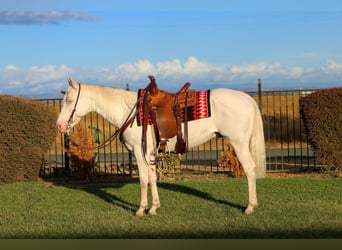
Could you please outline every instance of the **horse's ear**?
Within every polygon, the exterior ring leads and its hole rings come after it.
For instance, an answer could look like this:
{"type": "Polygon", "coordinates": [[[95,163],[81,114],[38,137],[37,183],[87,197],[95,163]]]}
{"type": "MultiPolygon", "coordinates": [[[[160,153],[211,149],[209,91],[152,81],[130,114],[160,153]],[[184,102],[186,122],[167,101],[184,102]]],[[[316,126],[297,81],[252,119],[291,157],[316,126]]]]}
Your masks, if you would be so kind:
{"type": "Polygon", "coordinates": [[[67,79],[69,83],[69,84],[72,88],[77,89],[78,87],[78,83],[77,83],[70,77],[67,78],[67,79]]]}

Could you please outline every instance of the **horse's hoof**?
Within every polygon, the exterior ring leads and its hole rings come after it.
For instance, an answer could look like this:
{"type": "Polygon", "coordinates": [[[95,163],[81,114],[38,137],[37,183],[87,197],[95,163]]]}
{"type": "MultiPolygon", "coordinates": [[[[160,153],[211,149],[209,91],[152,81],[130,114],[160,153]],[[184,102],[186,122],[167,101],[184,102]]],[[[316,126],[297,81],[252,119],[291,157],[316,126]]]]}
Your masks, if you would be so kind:
{"type": "Polygon", "coordinates": [[[136,217],[140,217],[144,216],[144,213],[139,211],[138,211],[133,215],[136,217]]]}
{"type": "Polygon", "coordinates": [[[243,215],[247,215],[245,216],[252,214],[254,212],[253,208],[249,209],[251,208],[247,208],[244,212],[243,215]]]}
{"type": "Polygon", "coordinates": [[[157,214],[154,210],[154,212],[152,211],[150,211],[150,213],[149,211],[147,215],[154,216],[157,214]]]}
{"type": "Polygon", "coordinates": [[[140,208],[136,211],[134,216],[139,217],[144,216],[145,212],[145,208],[143,207],[138,207],[140,208]]]}

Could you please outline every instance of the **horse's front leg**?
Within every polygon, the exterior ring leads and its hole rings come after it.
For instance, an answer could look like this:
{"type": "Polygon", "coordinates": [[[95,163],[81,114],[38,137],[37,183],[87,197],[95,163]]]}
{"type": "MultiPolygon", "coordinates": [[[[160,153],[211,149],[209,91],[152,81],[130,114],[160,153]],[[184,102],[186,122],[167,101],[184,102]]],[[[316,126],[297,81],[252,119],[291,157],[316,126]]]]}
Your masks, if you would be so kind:
{"type": "MultiPolygon", "coordinates": [[[[152,199],[152,206],[148,213],[150,215],[156,215],[156,210],[160,205],[159,197],[157,189],[157,183],[156,168],[155,164],[146,164],[146,161],[144,159],[140,148],[135,149],[135,155],[137,162],[139,171],[139,175],[141,191],[141,197],[140,206],[135,215],[138,216],[143,216],[145,211],[148,207],[148,183],[151,187],[152,199]]],[[[148,157],[147,162],[154,162],[154,157],[148,157]]],[[[147,154],[150,155],[152,154],[147,154]]]]}
{"type": "Polygon", "coordinates": [[[157,184],[156,165],[154,164],[155,165],[150,165],[148,166],[149,182],[151,188],[152,198],[152,206],[149,211],[148,214],[151,215],[156,215],[156,209],[160,207],[159,194],[158,196],[157,184]]]}
{"type": "Polygon", "coordinates": [[[143,216],[145,211],[148,207],[147,190],[148,192],[148,169],[146,164],[143,158],[142,153],[140,149],[140,147],[138,147],[134,149],[134,151],[137,162],[139,174],[140,186],[141,193],[140,204],[139,209],[136,211],[135,216],[143,216]]]}
{"type": "Polygon", "coordinates": [[[142,171],[139,171],[140,184],[141,192],[140,205],[138,210],[136,211],[135,216],[142,216],[144,215],[144,211],[148,208],[147,193],[148,183],[147,178],[147,174],[143,174],[142,171]]]}

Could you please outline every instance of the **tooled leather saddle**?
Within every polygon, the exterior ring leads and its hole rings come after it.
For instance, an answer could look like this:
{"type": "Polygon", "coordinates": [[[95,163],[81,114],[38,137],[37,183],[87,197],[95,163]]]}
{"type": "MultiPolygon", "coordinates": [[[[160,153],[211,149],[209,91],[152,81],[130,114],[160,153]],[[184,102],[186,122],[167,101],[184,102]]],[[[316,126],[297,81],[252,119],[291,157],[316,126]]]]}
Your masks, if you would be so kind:
{"type": "Polygon", "coordinates": [[[142,139],[142,147],[145,154],[146,152],[146,132],[149,119],[151,120],[154,127],[154,129],[157,147],[159,152],[166,152],[166,145],[169,139],[176,136],[177,140],[174,152],[182,154],[188,152],[188,128],[187,123],[188,121],[187,112],[184,112],[184,117],[181,117],[181,109],[186,109],[196,103],[196,90],[189,90],[190,83],[187,82],[177,93],[170,93],[163,90],[159,89],[153,76],[149,76],[150,81],[149,85],[145,88],[143,100],[142,139]],[[184,133],[182,132],[181,119],[184,123],[184,133]]]}

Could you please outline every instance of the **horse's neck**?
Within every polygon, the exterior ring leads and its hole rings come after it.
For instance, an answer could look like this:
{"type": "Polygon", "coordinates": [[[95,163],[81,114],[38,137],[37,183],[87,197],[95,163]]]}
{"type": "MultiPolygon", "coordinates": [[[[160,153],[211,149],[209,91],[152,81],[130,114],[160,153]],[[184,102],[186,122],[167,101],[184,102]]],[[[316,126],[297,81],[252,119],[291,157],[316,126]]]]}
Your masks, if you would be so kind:
{"type": "Polygon", "coordinates": [[[120,128],[127,118],[131,110],[136,102],[137,94],[138,93],[110,87],[105,86],[89,85],[89,89],[88,93],[90,93],[89,97],[92,101],[92,111],[96,112],[102,116],[115,126],[120,128]]]}

